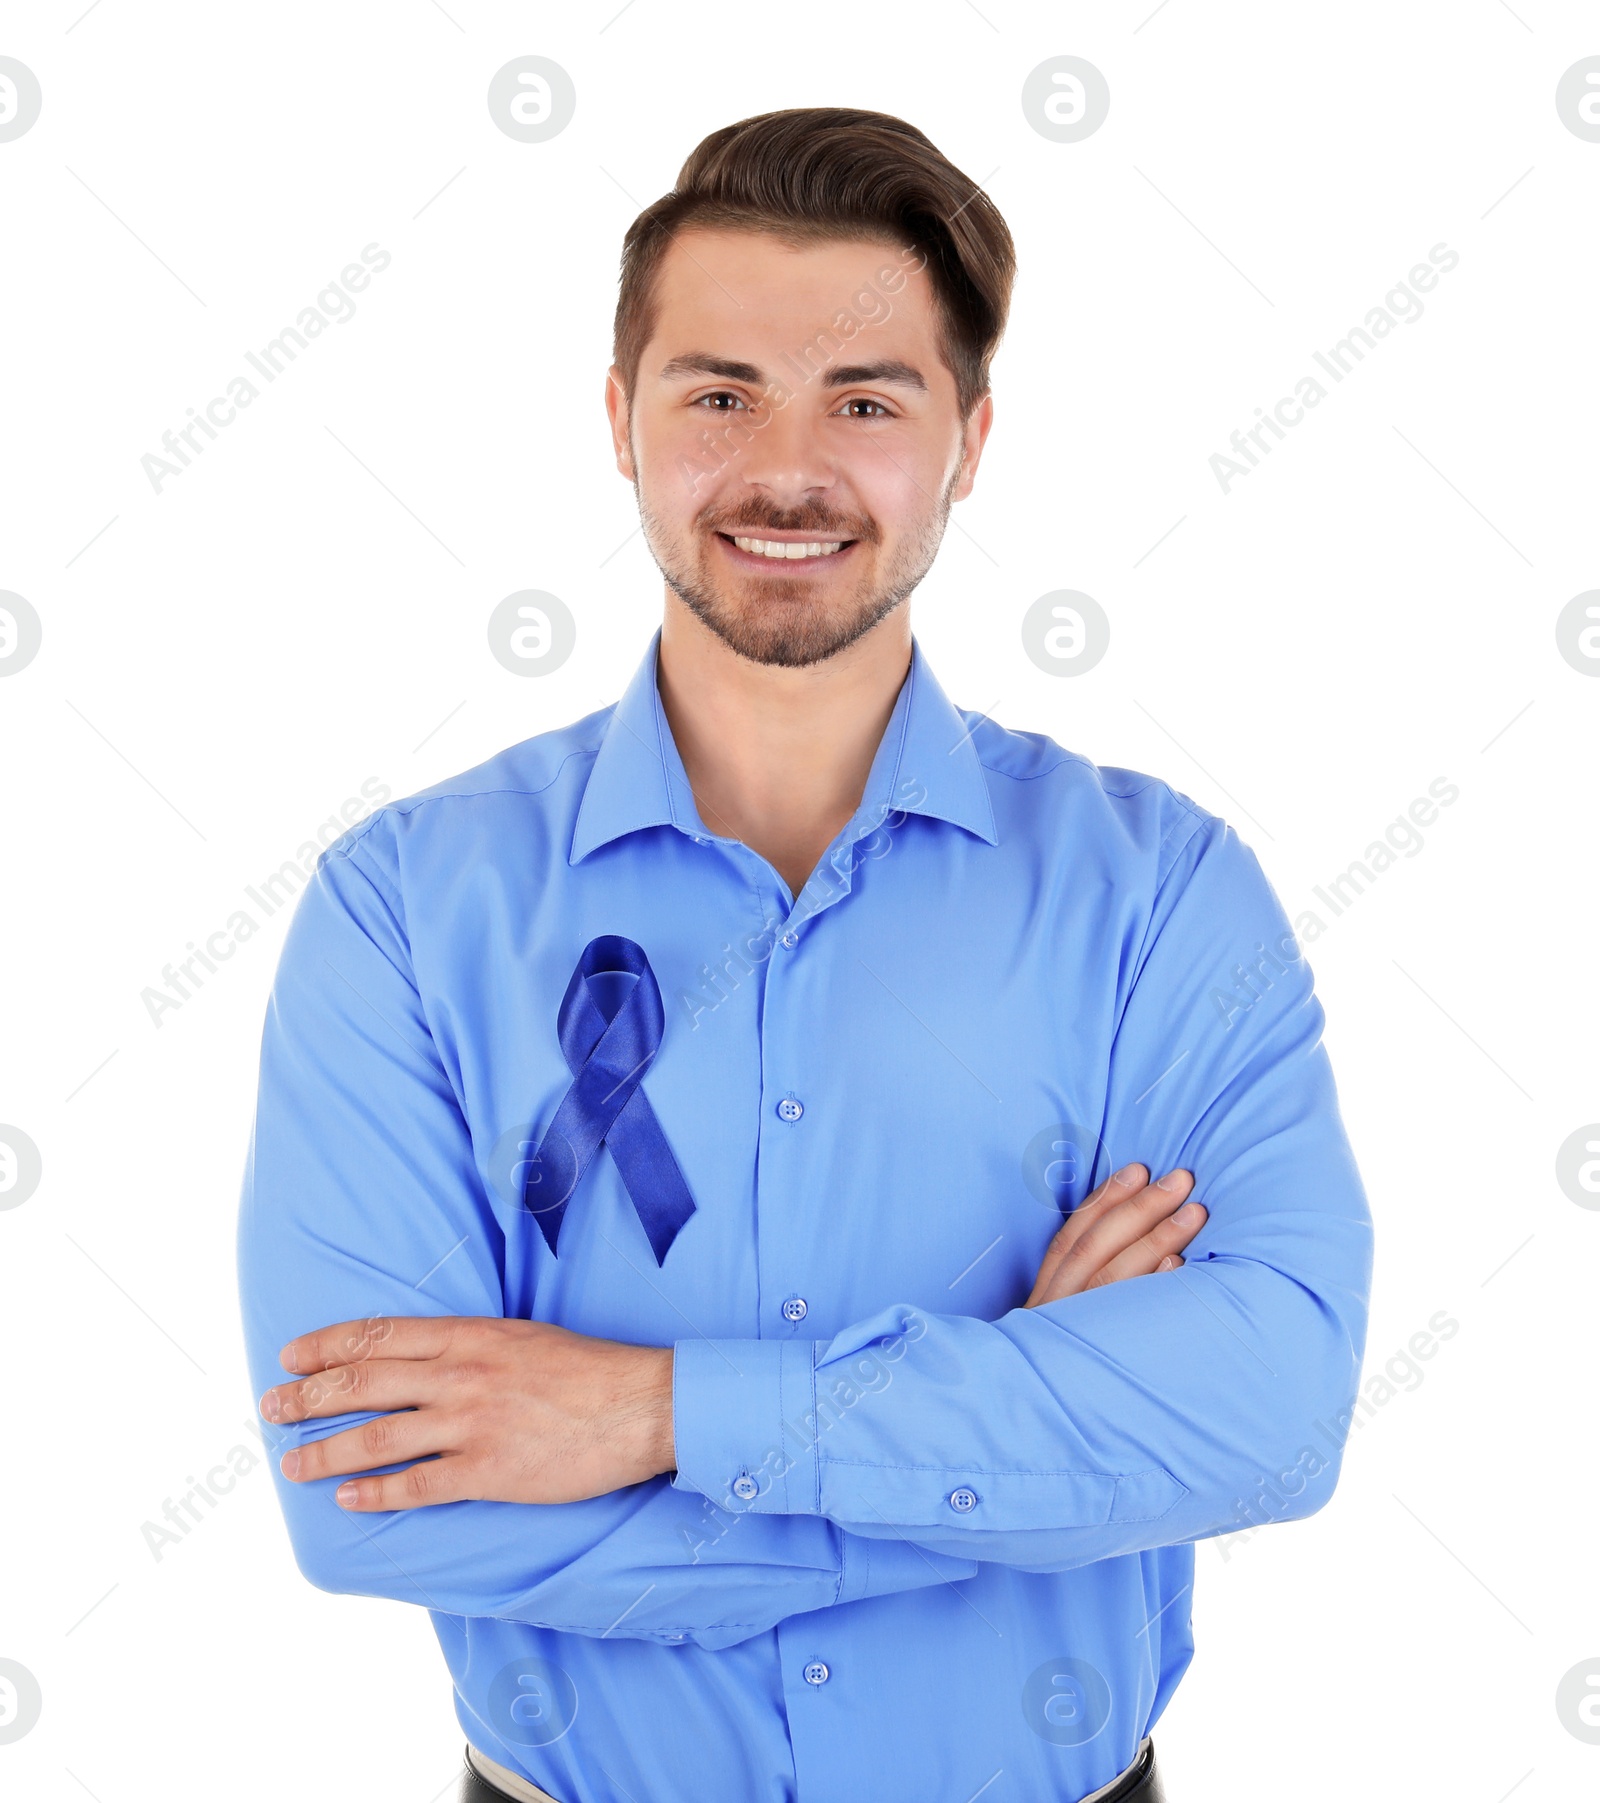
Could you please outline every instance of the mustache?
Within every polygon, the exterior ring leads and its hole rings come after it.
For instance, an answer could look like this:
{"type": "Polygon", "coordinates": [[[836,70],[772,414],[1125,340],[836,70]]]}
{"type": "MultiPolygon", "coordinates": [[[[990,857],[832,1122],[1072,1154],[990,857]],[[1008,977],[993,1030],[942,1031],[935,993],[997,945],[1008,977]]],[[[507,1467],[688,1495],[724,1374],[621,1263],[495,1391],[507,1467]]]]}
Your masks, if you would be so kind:
{"type": "Polygon", "coordinates": [[[831,540],[856,539],[875,544],[879,542],[882,533],[871,518],[855,520],[833,514],[820,507],[804,507],[788,511],[745,507],[726,513],[702,515],[700,523],[706,529],[726,534],[755,535],[764,529],[780,532],[807,532],[831,540]]]}

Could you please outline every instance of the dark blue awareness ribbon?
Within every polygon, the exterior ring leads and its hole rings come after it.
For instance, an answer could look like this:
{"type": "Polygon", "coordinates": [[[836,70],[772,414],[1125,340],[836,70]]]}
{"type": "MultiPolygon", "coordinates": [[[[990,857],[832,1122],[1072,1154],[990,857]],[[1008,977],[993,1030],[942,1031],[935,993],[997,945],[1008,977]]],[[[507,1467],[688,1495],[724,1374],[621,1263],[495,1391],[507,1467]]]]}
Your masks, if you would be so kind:
{"type": "Polygon", "coordinates": [[[695,1210],[695,1203],[641,1083],[660,1046],[666,1021],[658,983],[642,947],[623,936],[605,935],[590,940],[577,963],[560,1006],[557,1029],[562,1053],[574,1078],[536,1152],[525,1168],[523,1203],[536,1216],[553,1256],[568,1200],[601,1147],[608,1147],[660,1266],[680,1227],[695,1210]]]}

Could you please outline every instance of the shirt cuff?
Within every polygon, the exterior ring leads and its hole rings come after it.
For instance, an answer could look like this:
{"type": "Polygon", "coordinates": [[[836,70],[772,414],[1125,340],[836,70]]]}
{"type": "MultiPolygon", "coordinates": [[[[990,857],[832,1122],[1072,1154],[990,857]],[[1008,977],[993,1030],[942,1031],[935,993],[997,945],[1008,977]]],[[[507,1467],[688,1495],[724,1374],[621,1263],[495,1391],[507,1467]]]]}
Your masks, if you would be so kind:
{"type": "Polygon", "coordinates": [[[676,1470],[672,1484],[701,1493],[730,1513],[821,1514],[818,1435],[815,1407],[815,1364],[825,1341],[742,1339],[701,1339],[674,1342],[673,1411],[676,1470]]]}
{"type": "Polygon", "coordinates": [[[842,1561],[841,1583],[836,1605],[921,1588],[937,1581],[958,1582],[976,1575],[979,1561],[940,1553],[921,1547],[900,1535],[890,1539],[869,1538],[841,1531],[842,1561]]]}
{"type": "MultiPolygon", "coordinates": [[[[676,1471],[671,1481],[676,1487],[698,1491],[726,1511],[820,1515],[819,1447],[815,1403],[815,1362],[828,1342],[698,1339],[674,1343],[673,1394],[676,1471]]],[[[845,1603],[973,1577],[979,1562],[930,1551],[897,1534],[869,1538],[840,1531],[841,1573],[836,1603],[845,1603]]]]}

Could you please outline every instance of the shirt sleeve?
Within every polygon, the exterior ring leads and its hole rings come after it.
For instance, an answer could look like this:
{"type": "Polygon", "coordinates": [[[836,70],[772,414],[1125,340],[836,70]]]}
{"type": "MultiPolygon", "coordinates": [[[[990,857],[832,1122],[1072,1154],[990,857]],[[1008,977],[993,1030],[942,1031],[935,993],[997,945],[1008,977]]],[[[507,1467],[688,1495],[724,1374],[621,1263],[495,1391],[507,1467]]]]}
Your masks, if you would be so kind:
{"type": "MultiPolygon", "coordinates": [[[[468,1127],[435,1044],[412,971],[402,903],[377,862],[365,869],[359,832],[326,852],[296,907],[275,978],[263,1033],[257,1106],[242,1191],[237,1251],[252,1402],[286,1376],[277,1355],[292,1338],[326,1325],[384,1315],[503,1316],[504,1239],[475,1165],[468,1127]]],[[[973,1575],[975,1559],[855,1536],[820,1517],[746,1519],[660,1477],[595,1498],[546,1506],[472,1500],[365,1516],[333,1503],[337,1477],[292,1484],[276,1468],[283,1451],[374,1418],[368,1410],[263,1431],[272,1447],[275,1486],[300,1571],[321,1589],[405,1600],[453,1615],[493,1616],[581,1634],[728,1646],[800,1612],[973,1575]]]]}
{"type": "Polygon", "coordinates": [[[823,1341],[677,1343],[674,1378],[678,1484],[757,1514],[820,1515],[857,1533],[1043,1572],[1315,1512],[1333,1492],[1364,1350],[1371,1265],[1370,1210],[1341,1119],[1311,971],[1256,857],[1220,818],[1202,815],[1159,884],[1112,1045],[1103,1136],[1111,1170],[1137,1159],[1154,1173],[1189,1168],[1209,1217],[1176,1271],[1125,1280],[989,1321],[895,1304],[823,1341]]]}

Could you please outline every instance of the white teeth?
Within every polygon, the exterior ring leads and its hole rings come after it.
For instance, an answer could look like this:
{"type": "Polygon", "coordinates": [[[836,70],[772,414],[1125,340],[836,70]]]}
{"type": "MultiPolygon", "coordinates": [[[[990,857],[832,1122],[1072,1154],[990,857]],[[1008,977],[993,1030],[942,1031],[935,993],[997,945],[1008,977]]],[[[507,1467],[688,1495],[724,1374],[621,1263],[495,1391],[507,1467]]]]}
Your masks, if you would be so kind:
{"type": "Polygon", "coordinates": [[[763,540],[749,537],[735,536],[734,542],[738,548],[753,554],[779,558],[797,558],[830,555],[840,550],[846,541],[795,543],[763,540]]]}

